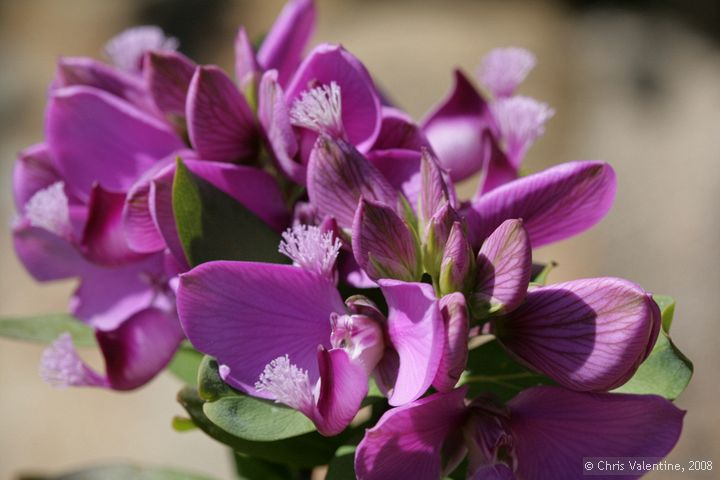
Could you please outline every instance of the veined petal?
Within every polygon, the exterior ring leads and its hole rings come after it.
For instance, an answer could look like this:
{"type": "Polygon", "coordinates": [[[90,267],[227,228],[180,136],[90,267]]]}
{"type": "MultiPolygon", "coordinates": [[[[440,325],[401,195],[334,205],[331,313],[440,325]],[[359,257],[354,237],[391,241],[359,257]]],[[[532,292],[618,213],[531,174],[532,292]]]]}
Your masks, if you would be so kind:
{"type": "Polygon", "coordinates": [[[189,138],[194,148],[202,159],[228,162],[250,158],[257,152],[257,130],[252,110],[231,79],[219,67],[205,66],[197,68],[189,86],[186,108],[189,138]]]}
{"type": "Polygon", "coordinates": [[[385,279],[378,281],[389,308],[387,327],[390,342],[399,355],[399,367],[396,381],[388,402],[394,406],[401,405],[416,400],[429,388],[435,376],[443,354],[445,340],[443,319],[431,285],[421,283],[410,283],[385,279]]]}
{"type": "Polygon", "coordinates": [[[422,128],[439,160],[442,167],[447,170],[452,179],[457,182],[469,177],[483,167],[483,156],[484,150],[482,133],[485,129],[490,128],[491,123],[487,104],[470,82],[460,70],[456,70],[453,88],[447,96],[421,123],[422,128]]]}
{"type": "Polygon", "coordinates": [[[341,47],[336,45],[321,44],[312,51],[299,68],[286,90],[286,98],[290,105],[306,91],[319,86],[328,86],[334,81],[339,88],[342,104],[342,120],[348,140],[361,151],[367,151],[375,141],[381,128],[381,111],[380,102],[370,75],[360,61],[341,47]]]}
{"type": "Polygon", "coordinates": [[[379,203],[369,201],[362,198],[356,212],[352,230],[352,247],[355,258],[358,263],[371,279],[390,278],[407,281],[418,281],[422,273],[421,258],[418,243],[409,227],[401,217],[391,208],[379,203]]]}
{"type": "Polygon", "coordinates": [[[258,61],[264,70],[276,69],[278,73],[278,79],[281,85],[286,85],[301,61],[303,52],[314,30],[316,18],[316,12],[313,0],[289,0],[280,13],[264,39],[257,55],[258,61]]]}
{"type": "Polygon", "coordinates": [[[477,73],[480,83],[488,89],[497,98],[507,97],[513,94],[517,88],[525,79],[536,63],[536,58],[530,51],[516,47],[496,48],[485,56],[477,73]]]}
{"type": "Polygon", "coordinates": [[[597,278],[571,281],[539,288],[529,291],[524,303],[511,313],[497,321],[495,332],[502,344],[526,364],[550,377],[567,388],[583,391],[606,391],[618,387],[630,379],[647,354],[649,345],[654,345],[658,333],[657,325],[660,320],[657,306],[649,295],[636,284],[619,278],[597,278]]]}
{"type": "Polygon", "coordinates": [[[360,409],[362,402],[368,391],[368,376],[362,366],[352,361],[343,349],[330,349],[320,348],[317,354],[320,376],[320,390],[315,418],[312,418],[320,433],[327,436],[337,435],[347,427],[360,409]]]}
{"type": "Polygon", "coordinates": [[[93,87],[116,96],[151,114],[155,113],[155,109],[141,80],[137,77],[90,58],[80,57],[64,57],[59,60],[55,81],[58,88],[73,86],[84,86],[93,87]]]}
{"type": "Polygon", "coordinates": [[[381,116],[382,120],[380,132],[372,148],[374,150],[402,149],[419,151],[421,148],[430,146],[429,142],[420,128],[412,119],[408,114],[396,108],[385,106],[381,106],[381,116]]]}
{"type": "Polygon", "coordinates": [[[444,345],[443,354],[436,375],[431,385],[439,391],[449,391],[453,389],[459,380],[467,364],[469,327],[469,318],[464,295],[458,292],[440,298],[439,305],[444,324],[444,345]]]}
{"type": "Polygon", "coordinates": [[[383,176],[392,187],[403,194],[413,208],[417,206],[421,186],[420,163],[420,152],[415,150],[399,149],[390,149],[386,150],[375,150],[371,151],[366,155],[369,162],[380,171],[383,176]]]}
{"type": "Polygon", "coordinates": [[[195,63],[180,53],[172,51],[155,51],[147,53],[143,75],[151,96],[158,109],[163,113],[183,117],[185,116],[186,99],[190,83],[196,68],[195,63]]]}
{"type": "Polygon", "coordinates": [[[82,252],[90,261],[103,265],[109,266],[126,264],[144,258],[144,255],[133,250],[128,246],[123,226],[122,215],[126,197],[126,193],[117,193],[105,190],[99,185],[94,185],[90,195],[88,217],[81,242],[82,252]]]}
{"type": "Polygon", "coordinates": [[[74,86],[56,90],[52,93],[47,113],[46,132],[48,145],[56,162],[59,173],[72,190],[84,199],[88,199],[93,184],[98,183],[108,190],[126,190],[157,160],[182,147],[182,142],[169,126],[137,109],[128,103],[108,93],[86,86],[74,86]]]}
{"type": "Polygon", "coordinates": [[[236,79],[242,90],[252,76],[256,75],[262,70],[258,62],[252,44],[249,39],[245,27],[241,25],[236,36],[234,45],[235,59],[235,71],[236,79]]]}
{"type": "Polygon", "coordinates": [[[114,330],[96,332],[96,337],[105,360],[107,375],[111,388],[118,390],[128,390],[137,388],[145,384],[166,367],[173,356],[184,336],[177,319],[157,308],[149,308],[140,311],[128,318],[114,330]]]}
{"type": "Polygon", "coordinates": [[[477,257],[477,274],[475,287],[472,297],[474,308],[483,309],[489,312],[508,312],[513,310],[524,300],[531,277],[532,263],[532,257],[529,237],[523,226],[522,221],[513,219],[504,221],[485,241],[477,257]]]}
{"type": "MultiPolygon", "coordinates": [[[[591,394],[575,392],[555,387],[535,387],[522,392],[509,402],[510,418],[509,426],[513,437],[518,477],[527,480],[539,480],[549,478],[560,480],[576,479],[583,470],[583,457],[663,457],[669,453],[679,438],[685,413],[663,398],[651,395],[608,394],[591,394]]],[[[637,479],[645,472],[626,472],[622,473],[626,478],[637,479]]]]}
{"type": "Polygon", "coordinates": [[[277,71],[273,70],[263,74],[260,82],[258,98],[258,120],[264,132],[266,143],[274,161],[281,171],[290,179],[302,185],[306,184],[306,166],[294,159],[300,149],[290,122],[290,112],[282,88],[277,81],[277,71]]]}
{"type": "Polygon", "coordinates": [[[397,193],[376,168],[351,145],[341,139],[335,139],[322,135],[318,139],[311,154],[308,169],[308,195],[311,201],[318,209],[318,214],[333,216],[342,228],[351,228],[360,197],[381,203],[394,208],[397,204],[397,193]]]}
{"type": "Polygon", "coordinates": [[[61,179],[54,165],[50,152],[46,144],[42,143],[31,146],[20,152],[13,170],[13,193],[16,206],[18,210],[22,210],[35,193],[46,188],[55,183],[62,180],[61,179]]]}
{"type": "Polygon", "coordinates": [[[416,480],[436,480],[441,477],[443,445],[452,432],[460,428],[465,418],[466,410],[464,399],[467,388],[461,388],[447,393],[437,393],[386,412],[374,427],[366,431],[365,436],[358,446],[355,457],[355,472],[359,480],[411,479],[416,480]]]}
{"type": "Polygon", "coordinates": [[[604,217],[611,207],[615,193],[615,173],[607,163],[594,161],[570,162],[553,167],[541,172],[521,178],[497,188],[487,194],[474,199],[467,220],[476,245],[489,236],[503,221],[513,218],[520,218],[529,235],[532,246],[534,248],[575,235],[591,227],[604,217]]]}
{"type": "Polygon", "coordinates": [[[292,266],[260,263],[219,261],[202,264],[181,277],[177,303],[180,320],[189,339],[199,350],[216,358],[220,364],[225,364],[231,369],[226,381],[233,386],[257,395],[254,385],[265,366],[274,359],[288,355],[293,364],[308,372],[310,385],[314,385],[319,377],[316,353],[319,345],[330,347],[330,315],[334,312],[343,312],[345,307],[333,283],[324,276],[292,266]]]}
{"type": "Polygon", "coordinates": [[[454,207],[455,203],[454,192],[452,196],[449,188],[444,178],[437,159],[427,150],[423,150],[421,155],[420,164],[420,190],[417,205],[419,228],[422,232],[425,226],[435,214],[438,211],[448,204],[454,207]]]}

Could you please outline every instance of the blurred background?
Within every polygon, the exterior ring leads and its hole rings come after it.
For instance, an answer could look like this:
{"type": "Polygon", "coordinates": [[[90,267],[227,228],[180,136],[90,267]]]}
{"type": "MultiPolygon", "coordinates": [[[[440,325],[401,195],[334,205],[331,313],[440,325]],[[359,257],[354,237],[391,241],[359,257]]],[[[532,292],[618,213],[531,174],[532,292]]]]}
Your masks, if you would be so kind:
{"type": "MultiPolygon", "coordinates": [[[[525,165],[532,171],[575,158],[608,160],[617,171],[619,186],[614,210],[592,231],[536,252],[538,260],[556,260],[559,264],[550,281],[608,275],[632,279],[654,293],[672,294],[677,301],[673,340],[695,363],[695,378],[677,404],[688,411],[682,438],[668,459],[682,463],[692,459],[713,460],[716,472],[682,476],[657,473],[646,478],[717,478],[720,467],[720,387],[718,383],[720,323],[720,129],[720,2],[713,0],[620,1],[584,0],[548,1],[417,1],[319,0],[319,24],[314,41],[340,42],[363,60],[378,82],[399,105],[419,120],[448,91],[454,66],[472,74],[483,55],[496,46],[518,45],[536,52],[539,64],[520,91],[548,102],[558,112],[548,125],[546,135],[530,151],[525,165]]],[[[16,152],[42,138],[45,95],[58,55],[100,56],[105,40],[131,25],[155,23],[181,40],[181,49],[201,63],[215,63],[232,72],[232,43],[238,25],[245,24],[252,36],[262,35],[284,3],[280,0],[132,0],[0,0],[0,310],[0,315],[64,311],[73,283],[35,284],[14,257],[8,225],[14,213],[9,185],[16,152]]],[[[124,461],[178,467],[224,479],[232,477],[229,452],[199,432],[175,433],[170,426],[172,415],[182,413],[174,398],[180,383],[166,373],[139,391],[127,394],[87,389],[54,390],[42,382],[36,370],[43,347],[0,340],[0,479],[12,478],[23,472],[58,472],[91,464],[124,461]]],[[[84,352],[85,358],[99,366],[95,352],[84,352]]]]}

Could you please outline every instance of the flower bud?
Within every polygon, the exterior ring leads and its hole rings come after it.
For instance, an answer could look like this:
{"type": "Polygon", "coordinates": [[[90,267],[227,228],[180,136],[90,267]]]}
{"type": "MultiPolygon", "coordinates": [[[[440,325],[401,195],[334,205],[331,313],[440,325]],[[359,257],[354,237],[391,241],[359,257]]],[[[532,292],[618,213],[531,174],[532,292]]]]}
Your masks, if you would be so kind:
{"type": "Polygon", "coordinates": [[[459,222],[454,222],[449,235],[442,258],[439,280],[439,285],[441,294],[448,294],[454,292],[463,292],[468,289],[473,280],[475,264],[472,248],[469,242],[463,225],[459,222]]]}

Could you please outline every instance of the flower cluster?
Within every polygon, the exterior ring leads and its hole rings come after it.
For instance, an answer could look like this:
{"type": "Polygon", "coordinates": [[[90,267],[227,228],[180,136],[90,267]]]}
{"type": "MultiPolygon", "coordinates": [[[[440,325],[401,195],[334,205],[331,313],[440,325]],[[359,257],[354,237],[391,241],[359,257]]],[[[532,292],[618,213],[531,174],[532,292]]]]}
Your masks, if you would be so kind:
{"type": "Polygon", "coordinates": [[[290,0],[257,51],[241,27],[235,43],[235,80],[218,67],[199,65],[175,50],[179,43],[151,26],[132,29],[111,40],[106,49],[113,65],[85,58],[60,58],[47,109],[44,142],[22,151],[14,173],[14,192],[19,214],[14,227],[15,251],[37,281],[74,277],[80,280],[69,307],[75,316],[92,327],[106,363],[106,374],[95,372],[80,360],[68,335],[61,336],[43,355],[41,373],[52,384],[130,389],[142,386],[166,366],[185,337],[197,350],[216,359],[223,382],[246,395],[281,403],[306,415],[323,436],[339,435],[354,421],[373,384],[391,406],[356,446],[355,473],[359,479],[437,479],[453,471],[466,456],[468,479],[578,478],[583,456],[665,456],[678,439],[684,414],[661,396],[608,393],[628,381],[653,349],[661,328],[660,309],[639,285],[619,278],[589,278],[551,285],[537,284],[531,249],[584,232],[609,212],[615,193],[615,174],[606,162],[569,162],[524,177],[519,172],[524,157],[554,113],[548,105],[514,93],[536,63],[533,54],[520,48],[497,49],[485,57],[474,81],[458,70],[452,91],[418,124],[383,95],[362,63],[342,46],[325,43],[308,49],[316,14],[310,0],[290,0]],[[181,167],[249,210],[273,232],[286,263],[232,260],[191,262],[181,237],[172,186],[181,167]],[[506,403],[487,394],[469,396],[467,370],[470,346],[494,337],[512,359],[553,385],[529,387],[506,403]],[[468,200],[457,198],[454,184],[474,176],[480,179],[476,194],[468,200]]]}

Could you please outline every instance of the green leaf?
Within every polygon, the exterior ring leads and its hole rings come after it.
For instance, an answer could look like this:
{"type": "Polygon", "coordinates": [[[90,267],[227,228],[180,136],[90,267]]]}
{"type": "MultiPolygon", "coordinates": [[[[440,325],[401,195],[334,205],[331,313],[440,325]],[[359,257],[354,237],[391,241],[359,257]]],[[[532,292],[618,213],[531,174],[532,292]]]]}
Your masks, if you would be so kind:
{"type": "Polygon", "coordinates": [[[298,411],[273,402],[252,397],[233,389],[223,382],[219,374],[217,361],[207,356],[201,364],[199,372],[199,384],[201,396],[208,402],[203,405],[203,412],[208,419],[216,425],[234,436],[246,440],[268,442],[297,436],[315,431],[314,424],[304,415],[298,411]]]}
{"type": "Polygon", "coordinates": [[[275,463],[233,452],[233,458],[235,463],[237,476],[241,480],[288,480],[296,477],[295,473],[289,467],[275,463]]]}
{"type": "Polygon", "coordinates": [[[96,345],[94,333],[91,328],[71,315],[67,314],[45,314],[36,316],[22,317],[0,318],[0,336],[19,340],[42,343],[50,343],[63,333],[68,332],[72,335],[75,345],[85,347],[96,345]]]}
{"type": "Polygon", "coordinates": [[[533,263],[532,268],[532,273],[531,284],[539,285],[542,286],[546,285],[549,275],[552,270],[557,267],[557,263],[554,260],[546,264],[538,263],[533,263]]]}
{"type": "Polygon", "coordinates": [[[656,343],[650,355],[640,366],[633,377],[625,384],[614,390],[614,392],[640,394],[654,394],[662,396],[670,400],[674,400],[684,391],[691,379],[693,372],[693,364],[673,343],[665,331],[661,330],[656,343]]]}
{"type": "Polygon", "coordinates": [[[197,428],[195,424],[193,423],[191,419],[184,417],[178,416],[174,416],[172,420],[172,427],[175,431],[180,432],[190,431],[197,428]]]}
{"type": "Polygon", "coordinates": [[[486,340],[482,344],[471,349],[469,353],[467,370],[460,379],[460,384],[470,384],[468,397],[472,398],[487,392],[492,392],[503,401],[509,400],[522,390],[534,386],[548,384],[553,384],[552,380],[541,374],[530,371],[512,359],[498,341],[489,336],[478,340],[486,340]]]}
{"type": "Polygon", "coordinates": [[[335,451],[347,438],[346,433],[335,437],[324,437],[315,432],[281,440],[265,442],[252,441],[237,437],[227,432],[208,419],[203,410],[205,402],[193,387],[185,386],[178,395],[178,400],[188,413],[194,424],[211,437],[224,444],[229,446],[239,453],[256,457],[272,462],[287,464],[296,467],[310,467],[326,464],[332,459],[335,451]]]}
{"type": "Polygon", "coordinates": [[[183,343],[174,356],[167,368],[169,372],[178,378],[186,384],[194,386],[197,385],[198,371],[204,355],[192,348],[189,344],[183,343]]]}
{"type": "Polygon", "coordinates": [[[353,480],[356,478],[354,468],[354,460],[356,448],[355,446],[343,446],[338,449],[335,456],[329,464],[327,474],[325,480],[353,480]]]}
{"type": "Polygon", "coordinates": [[[673,320],[675,308],[675,301],[672,297],[664,295],[653,295],[653,299],[659,307],[661,312],[662,322],[662,326],[664,331],[669,334],[670,328],[673,320]]]}
{"type": "Polygon", "coordinates": [[[19,480],[213,480],[208,476],[186,473],[171,469],[155,467],[142,467],[134,465],[124,464],[100,466],[87,468],[68,473],[57,475],[22,475],[19,480]]]}
{"type": "Polygon", "coordinates": [[[173,208],[179,236],[188,262],[193,266],[212,260],[230,260],[261,261],[287,264],[289,260],[278,252],[280,236],[261,220],[236,200],[207,181],[195,175],[178,158],[173,187],[173,208]]]}

